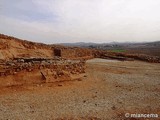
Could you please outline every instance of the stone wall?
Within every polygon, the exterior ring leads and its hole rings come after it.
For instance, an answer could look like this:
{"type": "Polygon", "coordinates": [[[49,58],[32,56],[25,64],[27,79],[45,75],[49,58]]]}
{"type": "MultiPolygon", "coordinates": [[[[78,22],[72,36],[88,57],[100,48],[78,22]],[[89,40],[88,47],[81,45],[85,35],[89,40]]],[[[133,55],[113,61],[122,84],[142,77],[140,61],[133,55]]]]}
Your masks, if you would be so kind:
{"type": "Polygon", "coordinates": [[[84,73],[85,73],[85,61],[79,60],[72,60],[56,59],[35,58],[29,59],[30,58],[23,59],[25,58],[18,58],[11,61],[7,61],[4,63],[0,63],[0,86],[15,85],[32,83],[51,82],[66,80],[70,80],[71,79],[71,75],[78,75],[84,73]],[[7,79],[11,79],[7,82],[9,83],[3,81],[5,81],[9,80],[7,79]]]}

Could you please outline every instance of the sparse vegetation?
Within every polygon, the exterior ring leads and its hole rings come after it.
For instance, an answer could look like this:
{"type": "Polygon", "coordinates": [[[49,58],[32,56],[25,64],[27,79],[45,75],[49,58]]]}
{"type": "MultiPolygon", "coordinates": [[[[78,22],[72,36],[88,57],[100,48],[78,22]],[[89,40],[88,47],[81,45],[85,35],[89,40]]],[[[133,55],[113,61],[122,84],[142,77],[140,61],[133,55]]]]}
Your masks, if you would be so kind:
{"type": "Polygon", "coordinates": [[[122,52],[127,52],[127,50],[121,49],[115,49],[113,50],[109,50],[112,52],[119,52],[117,53],[122,52]]]}

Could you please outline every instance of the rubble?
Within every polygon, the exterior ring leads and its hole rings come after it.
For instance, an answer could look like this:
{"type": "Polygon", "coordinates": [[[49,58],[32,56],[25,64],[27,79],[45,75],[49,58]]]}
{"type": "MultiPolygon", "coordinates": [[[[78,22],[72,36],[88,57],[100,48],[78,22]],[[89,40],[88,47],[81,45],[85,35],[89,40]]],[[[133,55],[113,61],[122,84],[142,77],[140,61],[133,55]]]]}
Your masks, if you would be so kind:
{"type": "MultiPolygon", "coordinates": [[[[1,64],[0,69],[0,75],[1,77],[14,76],[19,74],[23,72],[26,72],[23,74],[26,74],[30,72],[32,75],[32,72],[37,71],[39,71],[39,75],[41,75],[41,78],[38,78],[42,81],[40,82],[53,82],[58,81],[62,79],[70,79],[70,76],[76,74],[76,75],[79,74],[85,73],[85,60],[67,60],[60,58],[57,59],[57,56],[54,60],[54,58],[15,58],[12,60],[6,61],[5,63],[1,64]]],[[[33,75],[34,77],[34,74],[33,75]]]]}

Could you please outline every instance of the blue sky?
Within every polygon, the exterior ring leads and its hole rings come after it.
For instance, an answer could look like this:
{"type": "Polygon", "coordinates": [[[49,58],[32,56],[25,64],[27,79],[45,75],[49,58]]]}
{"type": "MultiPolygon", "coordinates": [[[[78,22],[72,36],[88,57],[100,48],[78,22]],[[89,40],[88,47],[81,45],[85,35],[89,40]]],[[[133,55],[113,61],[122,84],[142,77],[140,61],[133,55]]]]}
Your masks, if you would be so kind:
{"type": "Polygon", "coordinates": [[[9,35],[38,42],[49,43],[74,42],[96,42],[100,43],[109,42],[134,42],[153,41],[160,40],[160,4],[160,0],[13,0],[0,0],[0,33],[9,35]]]}

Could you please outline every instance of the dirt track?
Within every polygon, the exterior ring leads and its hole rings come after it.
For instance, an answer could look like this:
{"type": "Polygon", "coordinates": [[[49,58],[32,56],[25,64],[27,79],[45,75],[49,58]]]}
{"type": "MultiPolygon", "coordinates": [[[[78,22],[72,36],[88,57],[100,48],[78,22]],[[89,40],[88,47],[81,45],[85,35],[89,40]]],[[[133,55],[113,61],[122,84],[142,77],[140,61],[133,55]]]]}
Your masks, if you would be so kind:
{"type": "Polygon", "coordinates": [[[100,120],[117,120],[128,119],[123,115],[126,113],[153,113],[160,114],[160,64],[149,63],[136,61],[114,62],[109,61],[107,62],[99,59],[95,59],[87,62],[87,66],[86,75],[80,80],[71,81],[37,85],[29,86],[14,86],[6,88],[1,88],[0,93],[0,119],[4,120],[8,119],[15,120],[50,120],[55,119],[60,120],[73,119],[100,120]]]}

